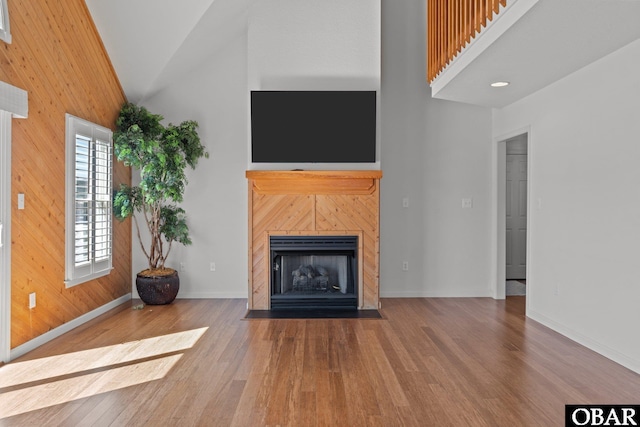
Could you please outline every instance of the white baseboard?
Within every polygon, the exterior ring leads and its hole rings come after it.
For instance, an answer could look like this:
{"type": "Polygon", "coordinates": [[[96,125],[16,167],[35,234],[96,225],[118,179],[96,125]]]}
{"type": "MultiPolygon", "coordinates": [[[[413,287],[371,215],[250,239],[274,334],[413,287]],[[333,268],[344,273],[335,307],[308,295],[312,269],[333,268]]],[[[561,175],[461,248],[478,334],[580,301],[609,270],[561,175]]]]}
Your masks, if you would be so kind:
{"type": "Polygon", "coordinates": [[[595,340],[557,322],[543,315],[532,310],[529,310],[526,316],[572,340],[633,371],[640,374],[640,361],[619,352],[595,340]]]}
{"type": "Polygon", "coordinates": [[[388,292],[381,292],[380,298],[482,298],[493,297],[489,291],[482,293],[471,293],[457,292],[455,293],[422,291],[392,291],[388,292]]]}
{"type": "Polygon", "coordinates": [[[236,292],[186,292],[182,290],[178,293],[177,299],[247,299],[247,292],[236,292]]]}
{"type": "Polygon", "coordinates": [[[127,294],[102,306],[77,318],[70,321],[23,344],[15,348],[10,351],[10,361],[25,354],[75,328],[130,300],[131,298],[131,294],[127,294]]]}

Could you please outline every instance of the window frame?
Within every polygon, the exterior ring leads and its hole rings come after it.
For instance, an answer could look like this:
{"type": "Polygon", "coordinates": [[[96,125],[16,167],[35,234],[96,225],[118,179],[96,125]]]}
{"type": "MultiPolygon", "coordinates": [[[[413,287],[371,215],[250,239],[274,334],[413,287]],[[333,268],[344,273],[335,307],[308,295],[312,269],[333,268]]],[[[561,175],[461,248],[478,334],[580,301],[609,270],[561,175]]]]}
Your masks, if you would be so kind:
{"type": "Polygon", "coordinates": [[[0,40],[2,40],[9,44],[11,43],[11,39],[9,18],[9,14],[7,0],[0,0],[0,40]]]}
{"type": "Polygon", "coordinates": [[[68,288],[109,274],[112,269],[113,243],[112,192],[113,184],[113,139],[111,130],[66,113],[65,216],[65,286],[68,288]],[[88,174],[84,203],[80,201],[76,177],[77,169],[88,174]],[[79,227],[85,221],[78,221],[79,206],[77,202],[85,204],[86,237],[76,238],[79,227]],[[88,143],[87,162],[78,162],[78,146],[81,139],[88,143]],[[83,246],[86,250],[86,260],[78,261],[78,257],[83,255],[76,248],[79,240],[87,241],[83,246]],[[84,163],[83,169],[77,167],[84,163]]]}

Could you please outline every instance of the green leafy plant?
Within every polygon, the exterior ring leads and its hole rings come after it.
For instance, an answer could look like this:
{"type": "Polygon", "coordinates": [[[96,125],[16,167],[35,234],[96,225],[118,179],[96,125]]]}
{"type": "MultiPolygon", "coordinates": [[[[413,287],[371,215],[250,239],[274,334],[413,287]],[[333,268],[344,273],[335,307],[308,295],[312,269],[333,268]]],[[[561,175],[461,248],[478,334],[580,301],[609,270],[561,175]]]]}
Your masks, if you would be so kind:
{"type": "Polygon", "coordinates": [[[115,217],[120,221],[132,216],[142,250],[148,260],[149,271],[165,270],[165,263],[174,241],[187,245],[191,244],[185,211],[175,204],[182,202],[185,188],[188,182],[185,172],[187,166],[195,168],[199,158],[208,156],[196,130],[199,125],[194,121],[185,121],[178,125],[162,125],[163,116],[148,112],[146,108],[127,102],[122,108],[116,123],[116,130],[114,134],[114,150],[118,160],[140,172],[140,184],[136,186],[121,185],[119,189],[114,192],[113,209],[115,217]],[[136,212],[144,219],[150,235],[150,241],[148,246],[143,242],[136,212]]]}

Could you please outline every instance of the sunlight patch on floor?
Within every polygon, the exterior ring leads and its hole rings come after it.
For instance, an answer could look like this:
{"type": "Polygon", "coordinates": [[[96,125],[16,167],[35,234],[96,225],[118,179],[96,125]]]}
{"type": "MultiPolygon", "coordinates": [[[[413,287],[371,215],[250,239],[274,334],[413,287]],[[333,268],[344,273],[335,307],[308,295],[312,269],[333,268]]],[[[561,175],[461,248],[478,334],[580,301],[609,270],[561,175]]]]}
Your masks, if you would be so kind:
{"type": "Polygon", "coordinates": [[[183,354],[169,354],[184,351],[193,347],[208,328],[197,329],[104,347],[22,362],[10,363],[0,368],[0,419],[27,412],[163,378],[180,359],[183,354]]]}
{"type": "Polygon", "coordinates": [[[178,354],[122,367],[62,380],[54,381],[9,392],[1,393],[0,398],[0,419],[64,403],[131,386],[156,380],[163,378],[183,354],[178,354]]]}

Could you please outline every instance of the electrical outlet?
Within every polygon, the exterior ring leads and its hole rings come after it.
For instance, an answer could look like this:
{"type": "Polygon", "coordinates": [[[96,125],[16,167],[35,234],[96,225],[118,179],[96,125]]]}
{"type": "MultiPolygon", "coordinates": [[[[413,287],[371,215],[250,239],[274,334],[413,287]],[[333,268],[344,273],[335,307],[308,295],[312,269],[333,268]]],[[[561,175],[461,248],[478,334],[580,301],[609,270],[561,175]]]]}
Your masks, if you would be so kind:
{"type": "Polygon", "coordinates": [[[471,198],[463,198],[462,201],[462,208],[468,209],[473,207],[473,199],[471,198]]]}
{"type": "Polygon", "coordinates": [[[216,271],[216,266],[215,262],[211,262],[210,265],[210,271],[216,271]]]}
{"type": "Polygon", "coordinates": [[[402,200],[402,204],[403,208],[408,208],[409,206],[409,199],[408,197],[404,197],[402,200]]]}
{"type": "Polygon", "coordinates": [[[35,292],[29,294],[29,309],[32,309],[36,307],[36,294],[35,292]]]}
{"type": "Polygon", "coordinates": [[[186,271],[186,266],[185,262],[180,262],[180,271],[182,272],[186,271]]]}
{"type": "Polygon", "coordinates": [[[402,264],[402,270],[405,271],[409,271],[409,265],[408,261],[403,261],[402,264]]]}

